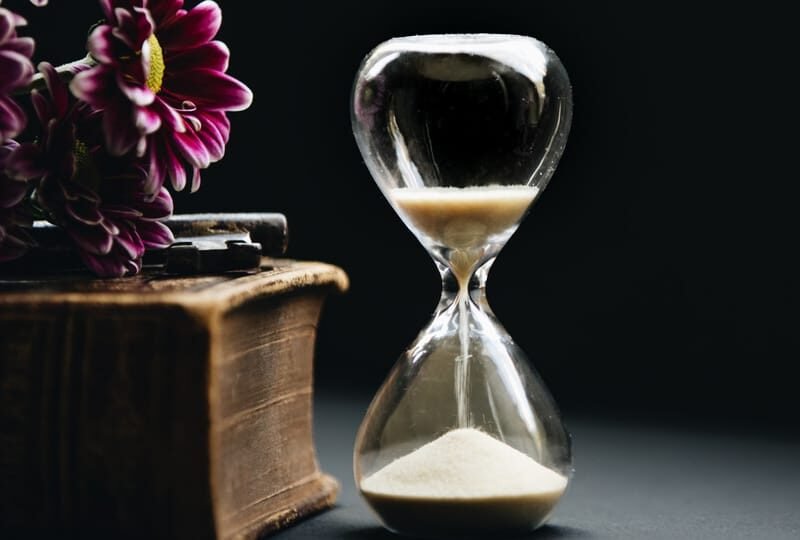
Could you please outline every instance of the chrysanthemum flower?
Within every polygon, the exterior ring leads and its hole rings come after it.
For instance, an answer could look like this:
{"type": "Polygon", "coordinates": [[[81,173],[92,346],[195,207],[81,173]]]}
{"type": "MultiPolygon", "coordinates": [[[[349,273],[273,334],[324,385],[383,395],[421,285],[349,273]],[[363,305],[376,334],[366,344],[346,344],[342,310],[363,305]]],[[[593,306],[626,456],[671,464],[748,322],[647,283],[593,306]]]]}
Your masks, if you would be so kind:
{"type": "Polygon", "coordinates": [[[40,67],[49,91],[49,96],[33,91],[32,100],[43,131],[37,142],[20,145],[9,158],[6,169],[16,178],[39,179],[36,195],[37,201],[52,222],[62,227],[76,245],[85,264],[98,276],[113,277],[137,273],[141,268],[141,260],[146,248],[165,248],[174,241],[169,229],[157,220],[170,216],[173,206],[169,193],[163,187],[152,194],[145,192],[148,175],[145,165],[130,157],[117,158],[108,154],[100,138],[99,114],[84,104],[71,101],[68,90],[51,65],[41,63],[40,67]]]}
{"type": "Polygon", "coordinates": [[[107,148],[113,155],[123,155],[133,151],[147,160],[150,179],[149,189],[158,190],[168,176],[176,190],[182,190],[187,183],[188,169],[192,192],[200,186],[200,171],[223,156],[231,128],[225,112],[247,109],[252,100],[252,93],[245,85],[226,74],[230,52],[223,42],[213,40],[221,25],[221,10],[215,1],[206,0],[189,10],[183,9],[184,0],[100,0],[107,20],[91,33],[87,48],[99,65],[77,75],[72,82],[71,89],[75,95],[103,112],[107,148]]]}
{"type": "Polygon", "coordinates": [[[33,225],[30,212],[23,205],[28,189],[27,182],[14,179],[5,174],[5,167],[8,156],[19,146],[15,141],[10,140],[0,145],[0,262],[8,261],[24,255],[33,241],[26,230],[33,225]]]}
{"type": "Polygon", "coordinates": [[[30,59],[34,49],[34,43],[32,38],[18,37],[16,27],[26,25],[25,20],[18,15],[0,6],[0,144],[15,136],[24,128],[26,119],[21,107],[9,96],[13,91],[29,83],[33,74],[33,66],[30,59]]]}

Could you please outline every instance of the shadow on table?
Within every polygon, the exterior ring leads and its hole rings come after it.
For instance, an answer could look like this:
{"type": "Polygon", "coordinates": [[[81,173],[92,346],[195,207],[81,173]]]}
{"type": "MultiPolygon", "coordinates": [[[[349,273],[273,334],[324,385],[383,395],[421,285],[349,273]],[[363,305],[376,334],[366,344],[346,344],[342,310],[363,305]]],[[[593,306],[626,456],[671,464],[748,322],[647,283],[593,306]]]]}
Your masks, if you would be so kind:
{"type": "MultiPolygon", "coordinates": [[[[545,525],[538,529],[534,532],[523,536],[492,536],[492,540],[588,540],[594,537],[593,533],[580,529],[566,526],[550,525],[545,525]]],[[[345,540],[397,540],[404,537],[390,532],[380,527],[369,527],[345,531],[335,537],[345,540]]]]}

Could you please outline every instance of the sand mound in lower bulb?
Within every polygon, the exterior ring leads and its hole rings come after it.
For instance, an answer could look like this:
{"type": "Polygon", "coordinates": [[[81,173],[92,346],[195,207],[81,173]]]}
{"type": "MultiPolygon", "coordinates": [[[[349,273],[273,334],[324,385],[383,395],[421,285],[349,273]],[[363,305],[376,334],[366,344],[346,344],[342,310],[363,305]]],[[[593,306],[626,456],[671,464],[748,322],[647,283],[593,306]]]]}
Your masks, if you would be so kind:
{"type": "Polygon", "coordinates": [[[519,531],[530,530],[542,524],[563,494],[567,484],[566,477],[538,463],[523,453],[479,430],[468,428],[452,430],[437,439],[398,459],[363,480],[360,490],[388,527],[399,532],[421,536],[474,534],[492,531],[519,531]]]}

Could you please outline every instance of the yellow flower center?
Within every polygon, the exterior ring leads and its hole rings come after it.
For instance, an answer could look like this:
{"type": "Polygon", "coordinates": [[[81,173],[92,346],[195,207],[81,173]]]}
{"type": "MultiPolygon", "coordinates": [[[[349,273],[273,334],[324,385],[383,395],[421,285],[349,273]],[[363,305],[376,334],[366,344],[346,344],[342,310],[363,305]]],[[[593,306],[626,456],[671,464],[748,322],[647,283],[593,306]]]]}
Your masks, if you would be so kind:
{"type": "Polygon", "coordinates": [[[157,94],[161,90],[165,68],[163,52],[159,42],[153,33],[146,39],[150,49],[150,59],[149,57],[150,69],[146,81],[146,85],[152,92],[157,94]]]}
{"type": "Polygon", "coordinates": [[[99,189],[102,179],[100,174],[91,156],[88,146],[82,141],[76,139],[73,148],[75,163],[75,170],[73,180],[82,185],[96,191],[99,189]]]}

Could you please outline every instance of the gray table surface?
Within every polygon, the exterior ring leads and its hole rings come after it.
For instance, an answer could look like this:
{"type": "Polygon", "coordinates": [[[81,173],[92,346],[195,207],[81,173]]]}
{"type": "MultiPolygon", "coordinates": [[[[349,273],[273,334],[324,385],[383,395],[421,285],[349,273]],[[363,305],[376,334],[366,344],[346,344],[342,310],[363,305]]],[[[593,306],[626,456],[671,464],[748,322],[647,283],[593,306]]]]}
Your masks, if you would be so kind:
{"type": "MultiPolygon", "coordinates": [[[[629,422],[567,417],[567,424],[573,436],[576,472],[569,489],[549,524],[525,537],[533,540],[568,539],[727,539],[800,540],[800,440],[790,436],[755,434],[742,430],[703,429],[699,427],[665,426],[657,423],[629,422]]],[[[400,538],[382,528],[358,495],[352,477],[352,450],[355,434],[370,398],[321,395],[315,401],[315,436],[321,468],[340,479],[342,489],[337,506],[274,536],[276,540],[322,539],[366,540],[400,538]]]]}

